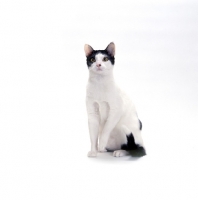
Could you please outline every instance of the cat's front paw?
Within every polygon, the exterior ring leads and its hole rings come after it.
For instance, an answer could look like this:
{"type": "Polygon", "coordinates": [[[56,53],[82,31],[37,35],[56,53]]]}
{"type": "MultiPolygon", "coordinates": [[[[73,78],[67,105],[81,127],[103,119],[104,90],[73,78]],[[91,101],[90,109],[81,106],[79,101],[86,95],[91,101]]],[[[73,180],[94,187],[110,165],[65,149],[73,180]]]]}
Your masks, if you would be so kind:
{"type": "Polygon", "coordinates": [[[89,151],[87,156],[90,157],[97,157],[97,152],[95,151],[89,151]]]}
{"type": "Polygon", "coordinates": [[[99,145],[98,150],[100,152],[107,152],[107,151],[104,145],[99,145]]]}

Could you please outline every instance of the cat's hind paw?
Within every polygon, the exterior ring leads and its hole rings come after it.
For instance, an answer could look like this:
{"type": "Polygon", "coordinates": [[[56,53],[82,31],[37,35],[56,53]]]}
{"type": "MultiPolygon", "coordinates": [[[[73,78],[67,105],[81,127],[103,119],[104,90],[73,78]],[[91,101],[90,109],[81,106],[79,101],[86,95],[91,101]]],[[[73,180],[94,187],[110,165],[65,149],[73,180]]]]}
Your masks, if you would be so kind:
{"type": "Polygon", "coordinates": [[[87,155],[89,157],[97,157],[97,152],[93,151],[89,151],[87,155]]]}
{"type": "Polygon", "coordinates": [[[120,157],[125,156],[130,154],[126,151],[124,150],[117,150],[113,152],[113,156],[116,157],[120,157]]]}

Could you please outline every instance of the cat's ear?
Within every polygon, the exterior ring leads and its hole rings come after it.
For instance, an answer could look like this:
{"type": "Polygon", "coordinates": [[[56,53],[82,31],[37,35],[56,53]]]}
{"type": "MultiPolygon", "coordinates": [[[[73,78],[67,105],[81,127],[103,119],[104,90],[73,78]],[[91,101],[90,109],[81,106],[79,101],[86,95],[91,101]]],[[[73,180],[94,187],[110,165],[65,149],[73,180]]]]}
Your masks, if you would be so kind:
{"type": "Polygon", "coordinates": [[[94,51],[92,47],[90,45],[86,44],[84,45],[84,49],[86,57],[87,57],[94,51]]]}
{"type": "Polygon", "coordinates": [[[107,47],[105,50],[112,56],[116,55],[115,54],[115,45],[112,41],[107,47]]]}

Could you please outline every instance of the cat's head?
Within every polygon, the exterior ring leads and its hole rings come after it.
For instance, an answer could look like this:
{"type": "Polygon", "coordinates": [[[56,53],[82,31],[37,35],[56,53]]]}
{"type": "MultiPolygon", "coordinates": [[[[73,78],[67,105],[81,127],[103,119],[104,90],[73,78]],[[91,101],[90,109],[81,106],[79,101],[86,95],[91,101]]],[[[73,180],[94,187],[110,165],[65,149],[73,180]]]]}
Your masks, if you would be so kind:
{"type": "Polygon", "coordinates": [[[114,57],[115,53],[115,45],[112,41],[106,48],[105,50],[95,50],[90,46],[91,45],[85,44],[84,48],[86,57],[87,57],[87,63],[88,69],[92,72],[99,74],[106,74],[111,71],[112,71],[115,59],[114,57]]]}

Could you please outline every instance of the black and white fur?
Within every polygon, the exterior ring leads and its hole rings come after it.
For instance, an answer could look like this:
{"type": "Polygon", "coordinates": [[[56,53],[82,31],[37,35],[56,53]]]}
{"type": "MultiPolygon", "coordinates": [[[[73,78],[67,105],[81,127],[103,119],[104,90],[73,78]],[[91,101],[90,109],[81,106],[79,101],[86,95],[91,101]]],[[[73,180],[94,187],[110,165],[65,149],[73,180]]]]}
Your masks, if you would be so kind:
{"type": "Polygon", "coordinates": [[[87,64],[89,71],[89,78],[87,87],[86,102],[88,116],[88,120],[89,130],[91,142],[91,151],[87,152],[89,157],[96,157],[98,152],[113,151],[113,156],[118,157],[128,155],[128,151],[140,148],[144,148],[143,141],[141,135],[142,124],[137,115],[135,108],[133,104],[129,98],[116,84],[114,78],[113,73],[115,58],[114,59],[115,51],[115,47],[114,43],[110,43],[105,50],[95,50],[89,45],[85,44],[84,48],[87,59],[87,64]]]}

